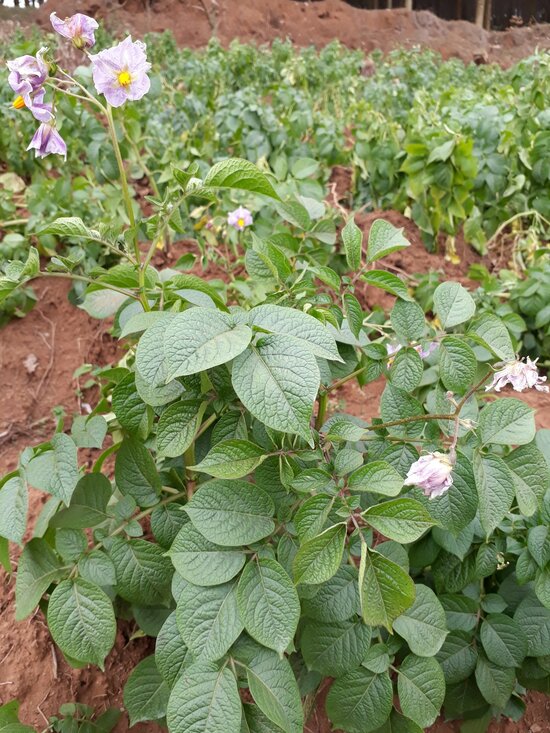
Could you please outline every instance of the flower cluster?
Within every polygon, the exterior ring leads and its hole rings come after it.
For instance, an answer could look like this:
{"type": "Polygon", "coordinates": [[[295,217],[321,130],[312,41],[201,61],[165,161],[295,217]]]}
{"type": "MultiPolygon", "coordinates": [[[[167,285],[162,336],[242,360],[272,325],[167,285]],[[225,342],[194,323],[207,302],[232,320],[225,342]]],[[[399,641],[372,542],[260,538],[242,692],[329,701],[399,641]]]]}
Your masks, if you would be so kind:
{"type": "Polygon", "coordinates": [[[499,365],[501,368],[496,371],[490,384],[486,387],[486,391],[493,389],[498,392],[509,383],[515,391],[522,392],[527,389],[534,388],[539,391],[550,392],[549,386],[545,385],[546,380],[546,376],[540,376],[536,364],[537,360],[532,361],[528,356],[524,362],[518,358],[516,360],[499,365]]]}
{"type": "MultiPolygon", "coordinates": [[[[12,106],[19,110],[28,108],[40,124],[27,149],[35,149],[37,157],[44,157],[51,153],[60,154],[66,157],[68,147],[56,128],[53,104],[44,101],[50,71],[48,63],[44,59],[47,49],[42,47],[35,56],[25,55],[7,62],[9,71],[8,84],[17,95],[12,106]]],[[[117,108],[129,100],[138,100],[146,94],[150,87],[150,81],[146,73],[152,68],[146,57],[146,45],[139,41],[135,42],[128,36],[124,41],[95,55],[90,55],[93,81],[97,92],[103,94],[108,104],[117,108]]],[[[80,13],[61,20],[54,12],[50,16],[51,25],[57,33],[70,40],[77,49],[86,50],[95,45],[95,33],[99,24],[92,18],[80,13]]],[[[59,91],[65,91],[51,81],[50,86],[59,91]]]]}

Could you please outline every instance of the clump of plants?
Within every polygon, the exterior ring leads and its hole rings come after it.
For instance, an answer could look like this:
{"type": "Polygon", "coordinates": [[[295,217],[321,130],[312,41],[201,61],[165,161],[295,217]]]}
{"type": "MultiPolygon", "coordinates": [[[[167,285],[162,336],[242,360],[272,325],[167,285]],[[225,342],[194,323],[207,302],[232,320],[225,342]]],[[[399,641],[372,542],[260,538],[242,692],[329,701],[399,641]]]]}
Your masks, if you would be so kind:
{"type": "MultiPolygon", "coordinates": [[[[495,716],[521,717],[526,688],[547,689],[550,681],[549,450],[537,436],[533,409],[515,396],[499,396],[500,390],[548,390],[534,363],[517,358],[506,326],[494,313],[477,313],[474,299],[458,282],[443,282],[435,289],[431,324],[401,278],[383,268],[384,256],[409,246],[401,231],[382,220],[373,223],[366,242],[351,216],[341,231],[342,273],[316,261],[312,253],[325,206],[305,196],[283,195],[273,176],[242,159],[223,159],[199,177],[198,166],[173,167],[164,197],[150,199],[155,211],[145,218],[132,198],[121,153],[116,109],[147,93],[149,65],[144,44],[127,40],[90,57],[94,92],[47,59],[47,52],[13,61],[11,82],[29,113],[45,117],[30,145],[41,155],[67,152],[56,125],[51,95],[72,94],[106,122],[115,153],[129,225],[118,232],[70,216],[51,222],[45,232],[102,244],[122,261],[83,278],[82,306],[99,318],[111,316],[128,350],[120,365],[102,372],[102,396],[91,415],[78,415],[67,432],[61,420],[51,440],[22,452],[17,470],[2,478],[0,493],[0,558],[9,572],[9,542],[22,546],[15,579],[16,617],[21,621],[41,607],[54,641],[71,666],[102,665],[114,644],[117,618],[132,618],[145,633],[156,637],[155,653],[138,663],[125,684],[124,701],[131,722],[159,720],[173,733],[302,732],[320,689],[332,678],[325,711],[335,727],[353,733],[396,730],[417,733],[439,716],[478,719],[480,730],[495,716]],[[153,253],[168,231],[179,231],[190,202],[216,201],[220,191],[228,190],[275,210],[296,227],[295,233],[255,235],[253,213],[244,206],[230,213],[236,253],[243,252],[248,277],[227,301],[227,287],[180,270],[152,267],[153,253]],[[379,418],[368,420],[328,411],[329,399],[354,379],[361,385],[384,378],[379,418]],[[396,296],[388,324],[366,314],[355,290],[358,282],[396,296]],[[27,528],[28,486],[51,495],[34,526],[27,528]],[[81,466],[78,449],[96,450],[91,471],[81,466]]],[[[0,282],[2,298],[39,276],[73,277],[74,260],[57,256],[41,271],[37,251],[31,248],[26,262],[12,262],[0,282]]],[[[94,45],[95,21],[79,14],[53,26],[85,52],[94,45]]]]}

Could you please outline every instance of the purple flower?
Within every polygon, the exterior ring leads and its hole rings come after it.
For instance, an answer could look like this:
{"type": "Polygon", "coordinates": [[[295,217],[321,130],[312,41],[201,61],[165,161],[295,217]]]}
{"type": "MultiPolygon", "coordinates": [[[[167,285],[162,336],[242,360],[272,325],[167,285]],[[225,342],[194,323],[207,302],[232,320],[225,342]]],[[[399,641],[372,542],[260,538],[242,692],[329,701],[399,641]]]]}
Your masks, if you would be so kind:
{"type": "Polygon", "coordinates": [[[62,36],[71,40],[74,46],[79,49],[90,48],[95,45],[95,37],[94,33],[99,27],[97,22],[92,18],[81,13],[76,14],[63,20],[57,17],[56,13],[52,12],[50,16],[50,20],[54,30],[62,36]]]}
{"type": "Polygon", "coordinates": [[[243,207],[238,207],[237,209],[229,213],[227,218],[228,224],[239,231],[243,231],[247,227],[252,225],[253,221],[252,215],[250,211],[243,207]]]}
{"type": "Polygon", "coordinates": [[[48,66],[44,60],[43,56],[47,49],[42,47],[36,55],[36,57],[28,55],[21,56],[7,62],[9,71],[8,82],[13,91],[23,99],[25,106],[32,107],[32,100],[31,95],[39,90],[42,86],[48,75],[48,66]]]}
{"type": "Polygon", "coordinates": [[[27,150],[36,149],[36,157],[44,158],[49,154],[58,154],[63,155],[66,159],[67,151],[66,143],[55,128],[52,122],[45,122],[39,126],[30,143],[27,150]]]}
{"type": "Polygon", "coordinates": [[[114,107],[118,107],[128,100],[139,100],[149,91],[150,81],[146,73],[152,68],[146,57],[146,46],[140,41],[132,42],[131,37],[127,37],[124,41],[113,47],[91,56],[93,79],[97,92],[104,95],[108,103],[114,107]]]}
{"type": "Polygon", "coordinates": [[[439,346],[438,342],[430,342],[425,349],[420,345],[414,347],[421,357],[424,359],[430,356],[435,350],[439,346]]]}
{"type": "Polygon", "coordinates": [[[421,488],[426,496],[432,499],[445,493],[453,483],[453,479],[451,473],[453,469],[454,461],[450,455],[436,451],[423,456],[421,456],[410,468],[403,485],[415,485],[421,488]]]}
{"type": "MultiPolygon", "coordinates": [[[[415,345],[413,347],[421,357],[422,359],[426,358],[432,354],[434,350],[438,347],[438,342],[430,342],[425,350],[421,345],[415,345]]],[[[395,355],[404,347],[399,344],[386,344],[386,349],[388,357],[388,366],[392,364],[395,358],[395,355]]]]}
{"type": "Polygon", "coordinates": [[[511,362],[501,363],[501,368],[495,372],[492,382],[485,389],[487,391],[493,388],[498,392],[507,384],[511,384],[515,391],[520,392],[533,387],[538,391],[549,392],[550,388],[543,383],[547,380],[546,376],[540,376],[536,364],[537,360],[533,361],[527,356],[525,363],[519,358],[511,362]]]}

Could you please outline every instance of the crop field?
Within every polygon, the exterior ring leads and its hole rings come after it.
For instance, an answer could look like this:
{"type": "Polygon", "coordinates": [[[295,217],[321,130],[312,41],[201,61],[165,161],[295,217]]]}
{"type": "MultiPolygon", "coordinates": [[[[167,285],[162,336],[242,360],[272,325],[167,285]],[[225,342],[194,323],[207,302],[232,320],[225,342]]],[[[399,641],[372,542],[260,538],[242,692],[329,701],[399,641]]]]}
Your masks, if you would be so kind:
{"type": "Polygon", "coordinates": [[[550,727],[550,324],[550,54],[537,50],[512,65],[467,63],[418,46],[368,54],[337,41],[313,49],[276,38],[268,47],[213,38],[202,49],[180,47],[170,32],[128,36],[84,14],[0,33],[2,123],[0,132],[0,621],[0,731],[227,733],[498,733],[545,733],[550,727]]]}

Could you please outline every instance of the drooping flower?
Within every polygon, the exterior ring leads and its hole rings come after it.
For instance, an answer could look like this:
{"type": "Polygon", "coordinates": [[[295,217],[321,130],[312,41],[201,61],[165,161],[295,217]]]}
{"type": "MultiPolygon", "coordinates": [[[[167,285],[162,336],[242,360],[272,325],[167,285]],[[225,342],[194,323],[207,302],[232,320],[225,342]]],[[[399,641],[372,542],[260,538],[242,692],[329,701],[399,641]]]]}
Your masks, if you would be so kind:
{"type": "Polygon", "coordinates": [[[493,376],[492,382],[486,387],[486,391],[493,389],[498,392],[507,384],[511,384],[513,389],[518,392],[523,392],[525,389],[534,388],[539,391],[550,392],[550,387],[544,384],[548,377],[539,375],[536,363],[527,356],[525,362],[518,358],[510,362],[503,362],[501,368],[497,370],[493,376]]]}
{"type": "Polygon", "coordinates": [[[41,123],[26,150],[34,149],[37,157],[43,158],[50,154],[58,154],[63,155],[66,159],[67,151],[67,147],[65,142],[54,126],[53,121],[41,123]]]}
{"type": "Polygon", "coordinates": [[[8,82],[13,91],[22,98],[25,106],[32,107],[32,100],[31,95],[41,89],[48,75],[48,66],[42,57],[48,49],[42,47],[35,56],[28,55],[24,55],[12,60],[7,61],[7,66],[9,70],[8,82]]]}
{"type": "Polygon", "coordinates": [[[436,451],[421,457],[411,465],[403,485],[411,486],[414,485],[420,487],[425,495],[432,499],[445,493],[453,483],[453,479],[451,473],[453,469],[454,461],[450,454],[444,454],[436,451]]]}
{"type": "Polygon", "coordinates": [[[108,103],[114,107],[119,107],[128,100],[139,100],[147,93],[150,87],[150,81],[147,73],[152,65],[147,61],[145,44],[140,41],[132,42],[131,37],[127,37],[124,41],[111,48],[91,56],[93,79],[97,92],[104,95],[108,103]]]}
{"type": "Polygon", "coordinates": [[[238,207],[237,209],[229,213],[227,218],[228,224],[239,231],[243,231],[247,227],[252,225],[253,219],[251,212],[244,207],[238,207]]]}
{"type": "Polygon", "coordinates": [[[50,16],[50,21],[54,30],[62,36],[71,40],[74,46],[79,49],[90,48],[95,45],[95,37],[94,33],[99,27],[98,23],[91,17],[81,13],[78,13],[63,20],[59,19],[54,11],[50,16]]]}
{"type": "Polygon", "coordinates": [[[36,91],[27,96],[27,101],[20,94],[13,102],[13,107],[18,110],[28,108],[36,119],[42,122],[47,122],[53,117],[52,110],[52,104],[44,102],[45,90],[39,87],[36,91]]]}

